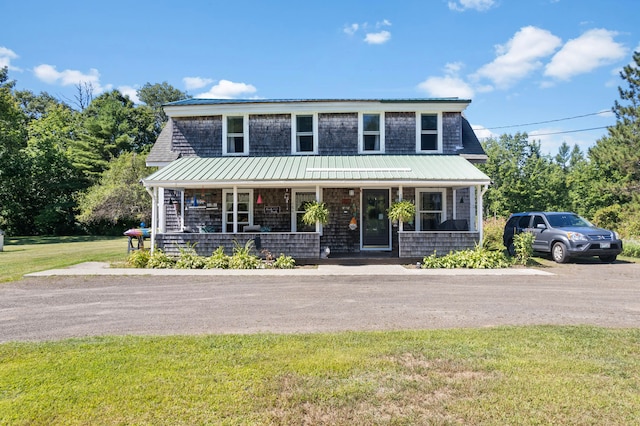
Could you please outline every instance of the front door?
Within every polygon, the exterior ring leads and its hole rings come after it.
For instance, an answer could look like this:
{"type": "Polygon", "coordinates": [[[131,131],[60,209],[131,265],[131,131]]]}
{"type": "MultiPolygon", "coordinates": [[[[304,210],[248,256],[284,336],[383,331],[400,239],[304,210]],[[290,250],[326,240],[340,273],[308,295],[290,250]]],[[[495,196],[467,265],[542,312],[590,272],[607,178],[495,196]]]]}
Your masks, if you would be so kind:
{"type": "Polygon", "coordinates": [[[387,213],[389,206],[389,191],[386,189],[363,189],[362,194],[362,241],[363,249],[390,249],[390,224],[387,213]]]}

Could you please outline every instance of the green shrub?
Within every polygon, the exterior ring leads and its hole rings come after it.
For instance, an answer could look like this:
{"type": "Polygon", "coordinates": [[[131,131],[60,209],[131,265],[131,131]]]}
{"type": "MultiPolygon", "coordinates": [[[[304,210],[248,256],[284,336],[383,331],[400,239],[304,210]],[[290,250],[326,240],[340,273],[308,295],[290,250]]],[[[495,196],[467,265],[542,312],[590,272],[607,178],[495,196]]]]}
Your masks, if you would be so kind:
{"type": "Polygon", "coordinates": [[[515,252],[515,263],[522,265],[527,265],[533,254],[533,243],[535,239],[535,235],[530,232],[522,232],[515,235],[513,239],[514,246],[515,252]]]}
{"type": "Polygon", "coordinates": [[[291,256],[287,256],[283,254],[281,254],[273,263],[273,267],[279,269],[291,269],[295,268],[295,261],[291,256]]]}
{"type": "Polygon", "coordinates": [[[234,241],[235,246],[233,250],[233,254],[229,260],[229,268],[234,269],[257,269],[262,266],[262,262],[260,258],[252,253],[254,246],[254,240],[248,240],[243,248],[237,241],[234,241]]]}
{"type": "Polygon", "coordinates": [[[230,257],[224,253],[224,247],[220,246],[215,250],[209,258],[207,258],[205,266],[206,269],[229,269],[230,257]]]}
{"type": "Polygon", "coordinates": [[[622,255],[625,256],[637,258],[640,258],[640,242],[632,240],[624,240],[623,243],[623,250],[622,255]]]}
{"type": "Polygon", "coordinates": [[[488,250],[497,251],[505,250],[505,247],[503,243],[503,238],[504,228],[506,224],[506,218],[495,217],[497,218],[489,218],[483,222],[483,247],[488,250]]]}
{"type": "Polygon", "coordinates": [[[156,248],[152,254],[147,264],[146,268],[159,269],[165,269],[174,268],[176,261],[161,250],[156,248]]]}
{"type": "Polygon", "coordinates": [[[447,256],[438,257],[435,252],[432,255],[424,257],[422,267],[426,269],[433,268],[445,268],[449,269],[456,268],[487,269],[506,268],[512,266],[511,260],[505,255],[503,251],[495,251],[477,246],[474,250],[466,250],[451,252],[447,256]]]}
{"type": "Polygon", "coordinates": [[[195,250],[195,244],[189,245],[185,248],[179,248],[180,255],[177,261],[176,260],[175,268],[180,269],[204,269],[206,262],[206,258],[202,256],[199,256],[195,250]]]}
{"type": "Polygon", "coordinates": [[[135,268],[146,268],[150,258],[150,254],[148,250],[141,249],[139,250],[135,250],[130,253],[127,259],[127,264],[135,268]]]}

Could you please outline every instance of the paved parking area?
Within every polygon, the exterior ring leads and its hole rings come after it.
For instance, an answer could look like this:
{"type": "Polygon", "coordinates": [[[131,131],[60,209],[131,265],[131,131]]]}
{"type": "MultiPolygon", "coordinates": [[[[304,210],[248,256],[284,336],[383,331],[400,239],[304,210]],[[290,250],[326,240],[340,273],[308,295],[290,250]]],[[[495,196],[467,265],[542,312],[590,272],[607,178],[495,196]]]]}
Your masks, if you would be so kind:
{"type": "Polygon", "coordinates": [[[395,273],[393,267],[385,266],[352,269],[352,273],[309,273],[294,275],[269,275],[256,273],[240,275],[104,275],[92,274],[40,276],[30,277],[18,282],[0,285],[0,342],[53,340],[62,338],[117,334],[152,335],[267,332],[278,333],[330,332],[348,330],[385,330],[544,324],[586,324],[610,327],[640,327],[640,264],[619,262],[607,264],[585,262],[536,268],[535,273],[513,270],[510,275],[481,274],[455,275],[419,271],[395,273]]]}

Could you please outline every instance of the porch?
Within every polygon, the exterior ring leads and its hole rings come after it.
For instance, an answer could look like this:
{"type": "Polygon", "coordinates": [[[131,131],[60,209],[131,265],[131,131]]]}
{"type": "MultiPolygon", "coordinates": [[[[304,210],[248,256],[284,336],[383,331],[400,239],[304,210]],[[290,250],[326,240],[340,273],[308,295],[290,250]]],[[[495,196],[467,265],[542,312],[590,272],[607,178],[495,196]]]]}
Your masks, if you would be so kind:
{"type": "Polygon", "coordinates": [[[276,256],[282,253],[298,259],[322,259],[328,250],[329,258],[339,256],[373,256],[377,253],[388,253],[392,257],[407,259],[419,258],[433,253],[446,254],[452,250],[474,247],[482,238],[482,188],[489,180],[465,159],[455,156],[361,156],[351,157],[221,158],[183,158],[162,169],[143,181],[153,198],[151,246],[177,256],[180,247],[192,246],[201,255],[208,256],[221,245],[229,255],[236,244],[242,245],[253,239],[258,254],[264,249],[276,256]],[[306,225],[302,220],[307,202],[316,200],[325,203],[329,211],[329,222],[325,225],[306,225]],[[388,208],[395,200],[408,200],[416,204],[416,216],[405,223],[392,223],[388,217],[388,208]]]}

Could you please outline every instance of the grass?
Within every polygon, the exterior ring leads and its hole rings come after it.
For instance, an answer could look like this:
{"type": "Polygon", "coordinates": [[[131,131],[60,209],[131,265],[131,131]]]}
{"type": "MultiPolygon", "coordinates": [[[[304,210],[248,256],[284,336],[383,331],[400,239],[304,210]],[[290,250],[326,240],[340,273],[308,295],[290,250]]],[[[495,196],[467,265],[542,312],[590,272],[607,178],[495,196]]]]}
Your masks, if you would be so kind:
{"type": "Polygon", "coordinates": [[[25,274],[50,269],[62,268],[87,261],[102,261],[109,262],[124,261],[127,256],[127,247],[128,241],[126,237],[107,237],[85,236],[63,237],[23,237],[7,238],[5,234],[5,242],[3,250],[0,254],[0,283],[19,280],[25,274]]]}
{"type": "Polygon", "coordinates": [[[640,330],[543,326],[401,332],[373,332],[303,335],[234,335],[183,337],[100,337],[41,343],[7,343],[0,345],[0,424],[147,424],[152,425],[173,424],[330,424],[334,425],[407,424],[633,424],[640,409],[640,330]]]}

